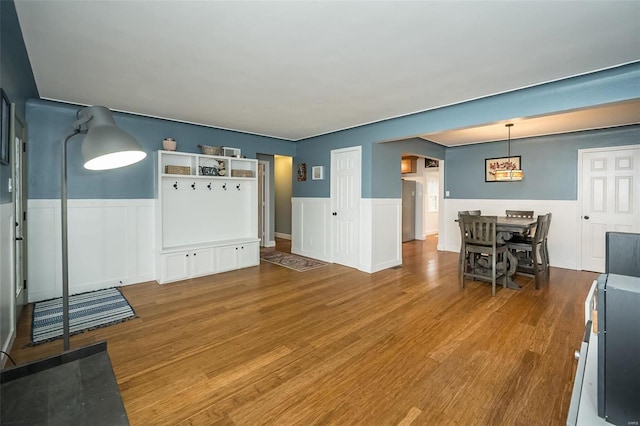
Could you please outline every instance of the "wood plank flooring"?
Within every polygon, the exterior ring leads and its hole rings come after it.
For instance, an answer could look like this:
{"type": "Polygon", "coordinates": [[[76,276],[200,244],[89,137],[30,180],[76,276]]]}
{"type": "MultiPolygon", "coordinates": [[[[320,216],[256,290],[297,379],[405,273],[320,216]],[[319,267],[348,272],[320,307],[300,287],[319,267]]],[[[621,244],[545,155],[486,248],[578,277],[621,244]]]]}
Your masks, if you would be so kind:
{"type": "MultiPolygon", "coordinates": [[[[303,273],[264,262],[258,267],[164,285],[153,282],[123,287],[123,292],[141,318],[71,337],[72,349],[105,339],[131,425],[250,425],[265,424],[306,425],[311,424],[360,425],[560,425],[565,423],[576,364],[572,354],[579,346],[583,330],[583,302],[589,287],[598,274],[552,268],[550,282],[536,291],[531,278],[516,276],[522,291],[498,288],[496,297],[491,297],[490,283],[468,281],[465,290],[458,288],[457,253],[436,251],[436,238],[403,244],[404,266],[370,274],[333,264],[303,273]]],[[[19,364],[61,352],[62,341],[24,348],[29,340],[30,312],[28,308],[19,323],[18,335],[11,354],[19,364]]],[[[287,250],[286,243],[279,242],[279,249],[287,250]]]]}

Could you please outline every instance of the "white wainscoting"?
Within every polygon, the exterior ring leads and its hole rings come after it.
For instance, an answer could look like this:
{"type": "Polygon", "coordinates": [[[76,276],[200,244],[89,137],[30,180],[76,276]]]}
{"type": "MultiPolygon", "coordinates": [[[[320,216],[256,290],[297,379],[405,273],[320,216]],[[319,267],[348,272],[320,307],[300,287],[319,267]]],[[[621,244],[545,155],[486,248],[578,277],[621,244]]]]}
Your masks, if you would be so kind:
{"type": "MultiPolygon", "coordinates": [[[[0,204],[0,349],[6,352],[9,352],[15,336],[14,305],[15,298],[13,281],[14,279],[14,233],[15,229],[14,218],[14,207],[13,203],[0,204]]],[[[5,356],[1,354],[0,359],[0,367],[4,366],[5,356]]]]}
{"type": "MultiPolygon", "coordinates": [[[[68,200],[69,282],[70,294],[155,280],[155,266],[154,199],[125,199],[121,200],[68,200]]],[[[60,200],[28,200],[28,286],[29,302],[39,301],[62,296],[60,200]]]]}
{"type": "Polygon", "coordinates": [[[456,220],[458,211],[481,209],[483,215],[505,216],[505,209],[520,210],[533,210],[535,215],[541,214],[552,213],[552,220],[548,238],[550,262],[552,266],[577,270],[578,258],[580,251],[578,246],[580,227],[580,218],[578,201],[572,200],[494,200],[480,199],[476,200],[460,199],[445,199],[445,220],[440,227],[440,238],[444,239],[444,250],[458,252],[460,248],[460,232],[456,220]]]}
{"type": "Polygon", "coordinates": [[[292,200],[292,220],[291,249],[292,253],[328,262],[332,262],[331,253],[331,215],[330,208],[331,202],[330,198],[293,197],[292,200]]]}
{"type": "Polygon", "coordinates": [[[402,264],[402,199],[380,199],[362,198],[360,204],[361,220],[360,233],[361,237],[360,242],[361,255],[360,260],[360,270],[371,273],[402,264]]]}
{"type": "MultiPolygon", "coordinates": [[[[361,199],[360,208],[360,253],[358,269],[370,273],[401,264],[402,260],[401,239],[401,199],[361,199]]],[[[292,199],[292,252],[304,256],[325,261],[332,262],[331,245],[332,241],[331,222],[331,198],[305,198],[299,197],[292,199]]]]}

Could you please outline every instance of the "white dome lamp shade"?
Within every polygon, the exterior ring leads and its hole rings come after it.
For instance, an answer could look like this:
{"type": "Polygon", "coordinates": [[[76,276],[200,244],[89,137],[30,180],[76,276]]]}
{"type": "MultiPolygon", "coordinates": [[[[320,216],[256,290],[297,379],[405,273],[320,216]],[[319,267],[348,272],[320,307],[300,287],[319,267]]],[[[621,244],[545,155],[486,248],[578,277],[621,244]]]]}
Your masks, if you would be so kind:
{"type": "Polygon", "coordinates": [[[84,161],[84,168],[91,170],[107,170],[131,165],[145,158],[146,154],[136,140],[129,134],[117,127],[109,109],[98,106],[84,108],[78,114],[79,119],[89,119],[86,124],[87,128],[87,133],[83,140],[81,150],[84,161]]]}

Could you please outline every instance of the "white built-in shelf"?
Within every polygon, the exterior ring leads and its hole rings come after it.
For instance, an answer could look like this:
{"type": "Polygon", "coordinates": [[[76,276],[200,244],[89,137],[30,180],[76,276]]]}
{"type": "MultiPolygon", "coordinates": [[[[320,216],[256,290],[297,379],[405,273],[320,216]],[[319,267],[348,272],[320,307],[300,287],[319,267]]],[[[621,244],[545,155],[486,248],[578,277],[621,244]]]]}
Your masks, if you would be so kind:
{"type": "Polygon", "coordinates": [[[258,265],[259,259],[257,184],[257,160],[251,159],[193,154],[168,151],[157,151],[157,206],[156,210],[157,274],[158,282],[164,283],[258,265]],[[186,167],[188,174],[166,173],[168,166],[186,167]]]}

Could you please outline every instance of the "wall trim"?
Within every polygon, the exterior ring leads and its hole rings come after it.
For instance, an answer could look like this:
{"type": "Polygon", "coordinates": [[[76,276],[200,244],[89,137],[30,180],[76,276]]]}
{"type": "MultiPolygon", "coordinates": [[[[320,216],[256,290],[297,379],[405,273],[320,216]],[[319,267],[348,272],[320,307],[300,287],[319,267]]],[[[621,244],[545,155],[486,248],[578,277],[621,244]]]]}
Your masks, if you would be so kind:
{"type": "MultiPolygon", "coordinates": [[[[290,234],[275,232],[274,231],[274,236],[275,238],[279,238],[283,239],[290,240],[292,239],[290,234]]],[[[275,245],[275,242],[274,243],[275,245]]]]}

